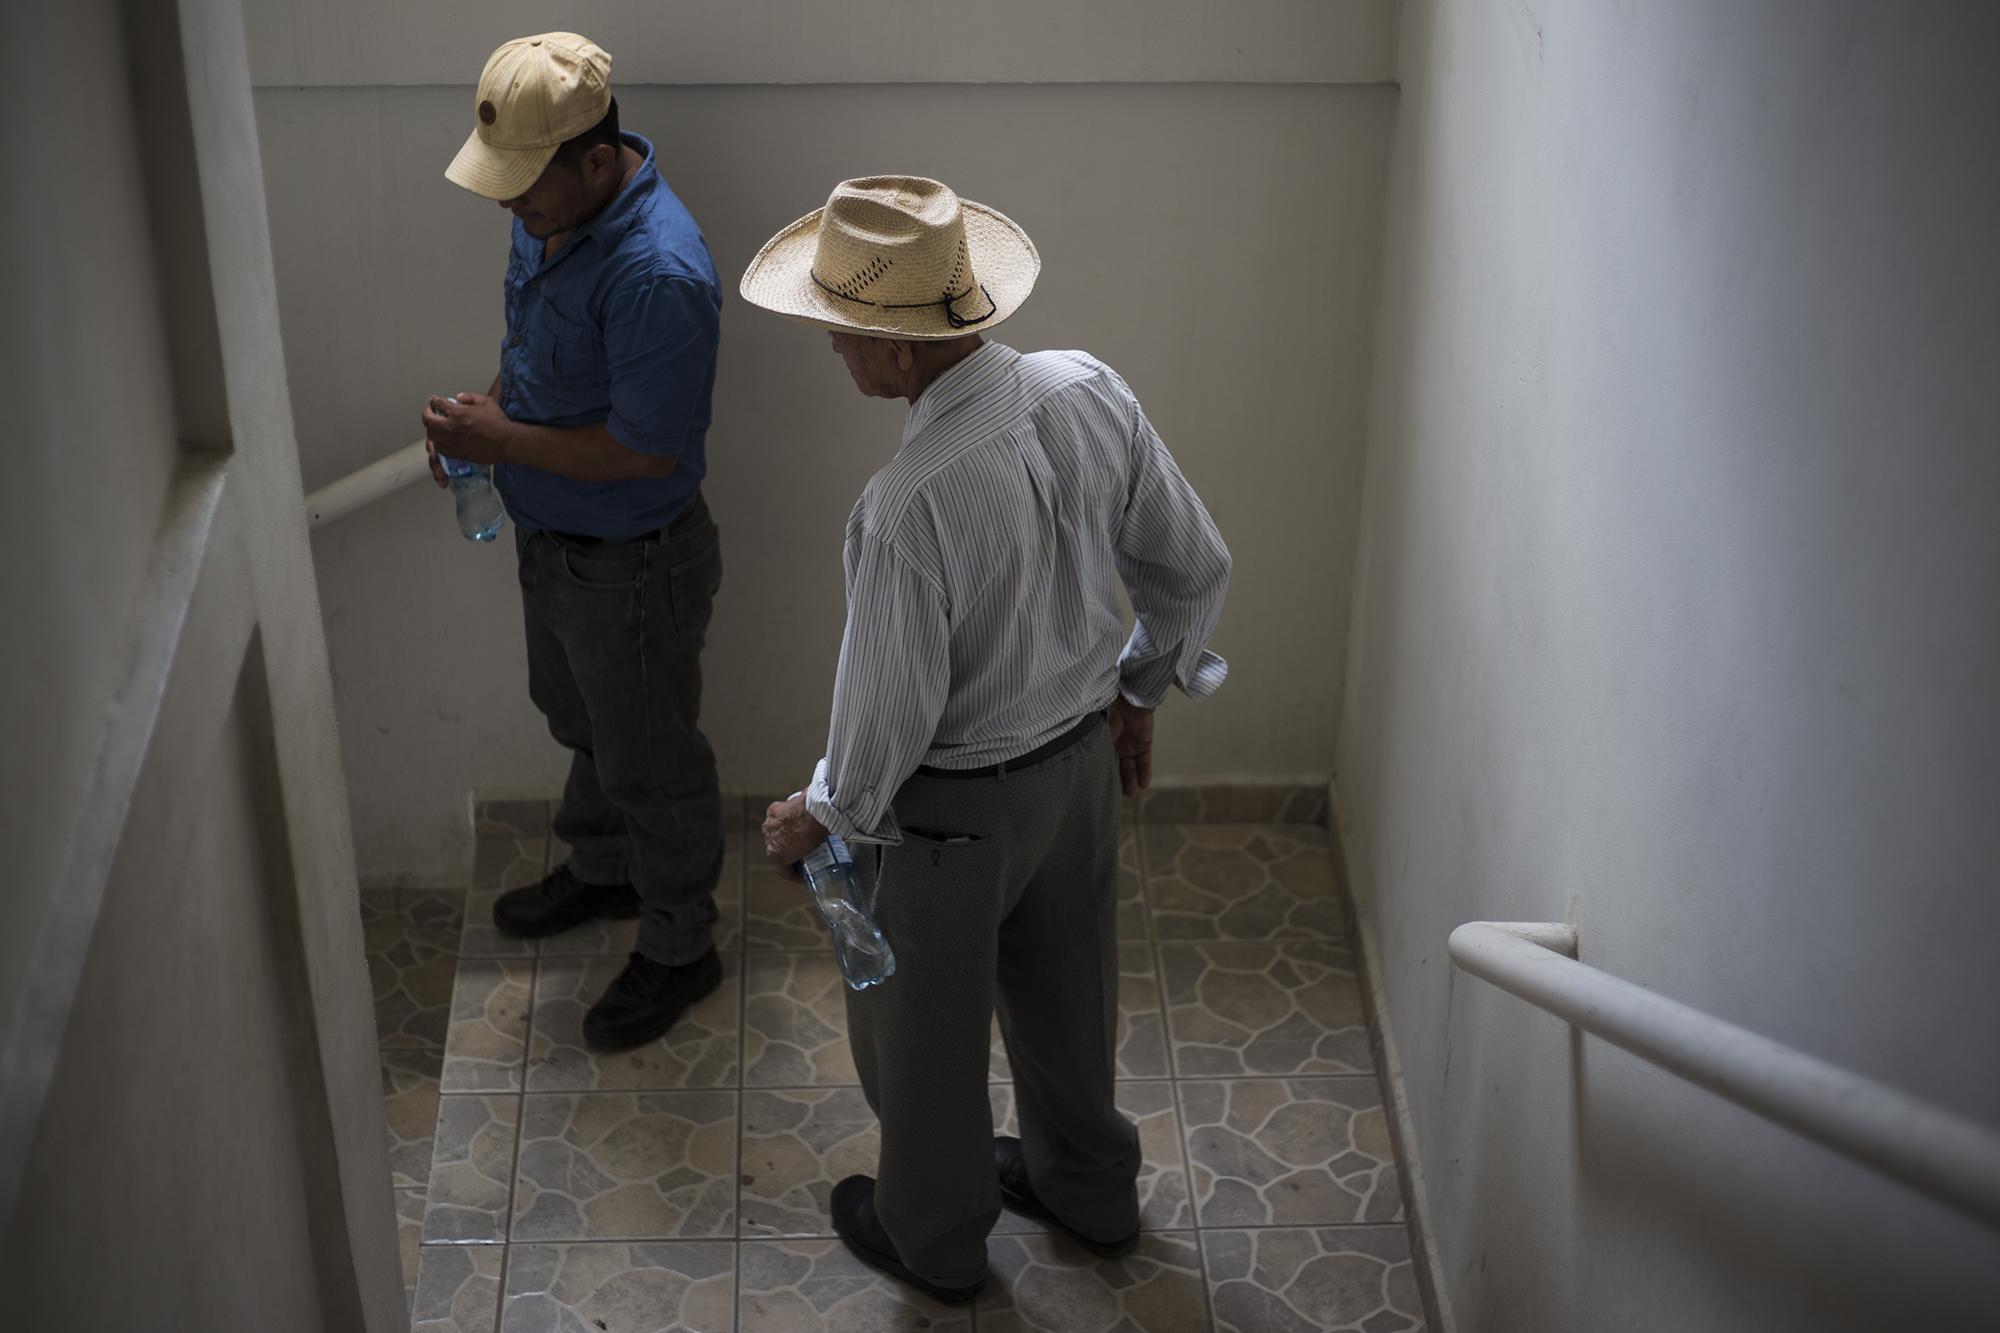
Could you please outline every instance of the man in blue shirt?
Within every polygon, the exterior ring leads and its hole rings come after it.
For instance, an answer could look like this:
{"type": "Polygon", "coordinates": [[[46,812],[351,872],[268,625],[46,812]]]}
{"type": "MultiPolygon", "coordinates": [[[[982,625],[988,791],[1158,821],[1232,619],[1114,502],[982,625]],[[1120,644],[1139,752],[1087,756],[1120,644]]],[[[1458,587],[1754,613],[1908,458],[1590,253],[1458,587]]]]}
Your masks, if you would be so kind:
{"type": "Polygon", "coordinates": [[[699,227],[661,177],[646,139],[619,131],[607,53],[577,34],[553,33],[510,41],[493,54],[479,80],[474,131],[446,173],[452,182],[498,202],[515,215],[505,285],[507,330],[492,391],[431,398],[422,414],[435,477],[445,484],[436,454],[491,465],[516,531],[532,698],[573,760],[554,830],[572,855],[540,883],[502,895],[493,911],[497,928],[516,937],[547,936],[598,916],[641,918],[636,953],[584,1020],[584,1039],[597,1050],[624,1050],[659,1038],[688,1006],[717,987],[722,971],[711,938],[723,851],[716,760],[698,726],[701,648],[721,574],[718,534],[700,495],[719,329],[720,286],[699,227]]]}

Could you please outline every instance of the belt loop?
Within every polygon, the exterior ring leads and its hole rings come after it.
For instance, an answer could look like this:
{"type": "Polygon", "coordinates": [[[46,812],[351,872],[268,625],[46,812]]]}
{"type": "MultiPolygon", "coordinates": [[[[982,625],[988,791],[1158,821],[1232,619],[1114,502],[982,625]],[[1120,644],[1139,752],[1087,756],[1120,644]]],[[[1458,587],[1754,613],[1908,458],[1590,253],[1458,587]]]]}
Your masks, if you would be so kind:
{"type": "Polygon", "coordinates": [[[1007,780],[1008,765],[1007,761],[1003,760],[996,765],[997,771],[995,777],[996,782],[1003,783],[1007,780]]]}

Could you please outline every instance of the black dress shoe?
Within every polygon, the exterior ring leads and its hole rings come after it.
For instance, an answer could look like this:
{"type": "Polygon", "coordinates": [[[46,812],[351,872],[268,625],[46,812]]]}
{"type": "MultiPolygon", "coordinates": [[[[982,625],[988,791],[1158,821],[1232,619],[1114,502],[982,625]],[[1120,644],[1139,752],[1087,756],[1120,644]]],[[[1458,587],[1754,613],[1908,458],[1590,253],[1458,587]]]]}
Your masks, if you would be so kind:
{"type": "Polygon", "coordinates": [[[972,1286],[957,1288],[940,1286],[923,1279],[903,1264],[874,1211],[875,1179],[857,1175],[845,1178],[833,1188],[829,1209],[833,1225],[850,1252],[867,1265],[917,1289],[944,1305],[959,1306],[972,1302],[986,1287],[985,1277],[972,1286]]]}
{"type": "Polygon", "coordinates": [[[514,938],[538,938],[555,934],[599,916],[626,919],[640,915],[640,899],[632,885],[588,885],[574,878],[565,863],[536,884],[509,891],[498,898],[493,909],[493,923],[501,933],[514,938]]]}
{"type": "Polygon", "coordinates": [[[700,958],[683,966],[664,965],[633,952],[623,970],[585,1015],[582,1034],[587,1048],[605,1054],[644,1045],[664,1035],[688,1007],[718,989],[722,973],[719,957],[712,948],[700,958]]]}
{"type": "Polygon", "coordinates": [[[1013,1212],[1054,1225],[1092,1254],[1104,1259],[1120,1259],[1135,1251],[1139,1238],[1138,1231],[1120,1240],[1109,1242],[1095,1240],[1075,1230],[1041,1203],[1034,1193],[1026,1171],[1023,1145],[1017,1136],[996,1136],[994,1142],[995,1163],[1003,1204],[1013,1212]]]}

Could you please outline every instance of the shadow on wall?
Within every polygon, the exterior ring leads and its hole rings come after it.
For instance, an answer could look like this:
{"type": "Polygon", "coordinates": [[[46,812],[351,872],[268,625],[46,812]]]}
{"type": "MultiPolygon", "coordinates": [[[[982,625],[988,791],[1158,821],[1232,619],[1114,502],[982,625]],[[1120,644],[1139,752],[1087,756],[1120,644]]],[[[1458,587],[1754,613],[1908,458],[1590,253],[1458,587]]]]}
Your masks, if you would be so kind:
{"type": "MultiPolygon", "coordinates": [[[[1797,1137],[1655,1070],[1660,1097],[1643,1097],[1640,1084],[1599,1080],[1601,1091],[1591,1093],[1590,1063],[1632,1058],[1587,1040],[1577,1057],[1575,1117],[1580,1208],[1586,1233],[1639,1253],[1653,1246],[1677,1253],[1717,1290],[1730,1291],[1746,1323],[1770,1329],[1905,1328],[1920,1307],[1926,1327],[1973,1329],[1991,1318],[1992,1283],[1946,1282],[1930,1287],[1914,1306],[1906,1262],[1889,1253],[1850,1217],[1825,1209],[1822,1190],[1802,1188],[1788,1172],[1756,1172],[1746,1194],[1745,1163],[1773,1160],[1794,1149],[1797,1137]],[[1712,1117],[1741,1118],[1736,1154],[1710,1154],[1689,1127],[1712,1117]],[[1682,1099],[1710,1099],[1694,1116],[1674,1115],[1675,1104],[1682,1099]]],[[[1883,1178],[1836,1154],[1815,1148],[1826,1178],[1853,1178],[1843,1193],[1857,1194],[1883,1178]]],[[[1918,1199],[1941,1226],[1957,1225],[1960,1216],[1940,1204],[1918,1199]]],[[[1620,1298],[1606,1277],[1583,1274],[1601,1302],[1620,1298]]]]}

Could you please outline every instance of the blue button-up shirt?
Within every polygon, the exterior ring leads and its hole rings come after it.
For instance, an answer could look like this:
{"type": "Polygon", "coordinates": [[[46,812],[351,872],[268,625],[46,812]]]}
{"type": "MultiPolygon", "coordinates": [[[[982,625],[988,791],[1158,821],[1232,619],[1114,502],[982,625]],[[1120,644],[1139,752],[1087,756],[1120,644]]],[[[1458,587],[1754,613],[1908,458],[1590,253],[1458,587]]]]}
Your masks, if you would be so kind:
{"type": "Polygon", "coordinates": [[[634,451],[678,460],[666,477],[602,482],[575,480],[529,465],[502,465],[495,470],[509,515],[526,531],[545,529],[615,539],[637,536],[668,525],[695,495],[706,473],[705,433],[710,421],[722,295],[716,271],[697,223],[661,177],[649,141],[628,132],[622,139],[645,157],[641,168],[600,214],[574,229],[561,249],[544,263],[545,241],[531,237],[517,218],[505,284],[507,334],[501,348],[501,404],[510,419],[561,428],[603,423],[617,442],[634,451]]]}

